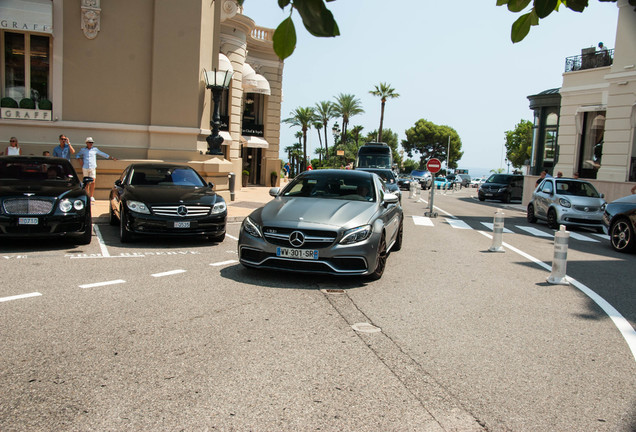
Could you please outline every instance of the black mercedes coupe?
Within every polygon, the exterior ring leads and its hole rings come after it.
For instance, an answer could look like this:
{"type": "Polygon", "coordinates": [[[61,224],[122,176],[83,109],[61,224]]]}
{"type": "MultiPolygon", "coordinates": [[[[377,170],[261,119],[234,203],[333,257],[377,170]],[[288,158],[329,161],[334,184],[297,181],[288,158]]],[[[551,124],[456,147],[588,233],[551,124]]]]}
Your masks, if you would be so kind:
{"type": "Polygon", "coordinates": [[[115,183],[110,193],[110,225],[119,225],[119,236],[122,243],[132,241],[135,235],[204,236],[213,242],[223,242],[226,231],[227,207],[223,198],[214,192],[212,183],[207,183],[197,171],[185,164],[156,163],[135,163],[127,167],[115,183]]]}
{"type": "Polygon", "coordinates": [[[77,244],[87,244],[91,242],[92,230],[91,207],[88,196],[84,189],[85,185],[93,179],[86,178],[81,182],[69,161],[63,158],[36,156],[0,156],[0,238],[49,237],[66,237],[71,239],[77,244]]]}

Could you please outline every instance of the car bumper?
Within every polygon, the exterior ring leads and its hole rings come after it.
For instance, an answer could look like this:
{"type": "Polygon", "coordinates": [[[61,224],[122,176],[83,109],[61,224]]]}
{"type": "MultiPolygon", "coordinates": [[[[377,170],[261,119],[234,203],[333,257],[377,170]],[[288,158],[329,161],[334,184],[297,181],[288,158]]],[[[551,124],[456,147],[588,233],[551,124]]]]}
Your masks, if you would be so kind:
{"type": "Polygon", "coordinates": [[[337,275],[367,275],[373,272],[377,264],[377,245],[379,241],[379,234],[375,233],[367,240],[351,245],[345,245],[333,244],[328,247],[317,249],[318,258],[310,260],[281,257],[277,255],[278,246],[246,233],[241,229],[238,244],[239,262],[245,266],[250,267],[305,273],[315,273],[337,275]]]}
{"type": "Polygon", "coordinates": [[[596,212],[592,213],[588,212],[583,212],[575,210],[568,210],[558,214],[558,223],[569,226],[573,226],[593,228],[597,229],[603,226],[602,220],[603,216],[603,212],[596,212]]]}
{"type": "Polygon", "coordinates": [[[140,235],[190,236],[219,236],[225,234],[226,226],[227,212],[216,215],[208,216],[200,218],[170,218],[127,212],[127,224],[126,228],[129,232],[140,235]],[[175,224],[175,222],[180,223],[186,222],[186,224],[175,224]]]}
{"type": "Polygon", "coordinates": [[[14,216],[0,215],[0,236],[8,238],[11,237],[57,237],[84,233],[86,229],[86,213],[74,213],[76,214],[25,216],[26,217],[14,216]],[[27,225],[23,222],[29,222],[27,225]]]}

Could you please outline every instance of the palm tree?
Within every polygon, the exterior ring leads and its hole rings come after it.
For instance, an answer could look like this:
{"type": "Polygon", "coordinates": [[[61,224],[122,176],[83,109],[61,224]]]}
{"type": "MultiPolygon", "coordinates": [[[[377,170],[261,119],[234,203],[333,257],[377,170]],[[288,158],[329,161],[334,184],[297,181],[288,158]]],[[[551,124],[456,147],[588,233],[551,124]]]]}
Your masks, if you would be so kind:
{"type": "Polygon", "coordinates": [[[315,116],[314,109],[311,107],[298,107],[290,113],[291,117],[283,120],[283,122],[291,124],[293,126],[299,126],[301,127],[303,142],[303,160],[302,169],[304,170],[307,166],[307,162],[306,158],[307,152],[307,131],[315,116]]]}
{"type": "Polygon", "coordinates": [[[325,154],[328,155],[328,142],[327,138],[328,130],[327,132],[328,124],[329,120],[336,116],[334,109],[334,103],[327,101],[322,101],[315,104],[316,119],[322,123],[324,131],[325,145],[325,154]]]}
{"type": "Polygon", "coordinates": [[[341,117],[343,122],[342,129],[341,142],[344,144],[347,130],[347,126],[351,117],[365,112],[364,111],[361,106],[361,101],[352,94],[344,94],[340,93],[336,98],[336,102],[334,106],[335,114],[341,117]]]}
{"type": "Polygon", "coordinates": [[[382,134],[383,124],[385,105],[387,98],[398,98],[399,94],[388,84],[384,83],[379,83],[381,84],[375,86],[375,90],[370,91],[371,95],[378,96],[381,98],[381,109],[380,124],[377,138],[378,142],[382,142],[382,134]]]}
{"type": "Polygon", "coordinates": [[[323,163],[322,162],[322,142],[321,133],[320,133],[323,126],[323,124],[319,121],[315,121],[318,117],[316,116],[312,125],[317,131],[319,139],[320,151],[316,153],[320,154],[319,155],[319,164],[323,163]]]}

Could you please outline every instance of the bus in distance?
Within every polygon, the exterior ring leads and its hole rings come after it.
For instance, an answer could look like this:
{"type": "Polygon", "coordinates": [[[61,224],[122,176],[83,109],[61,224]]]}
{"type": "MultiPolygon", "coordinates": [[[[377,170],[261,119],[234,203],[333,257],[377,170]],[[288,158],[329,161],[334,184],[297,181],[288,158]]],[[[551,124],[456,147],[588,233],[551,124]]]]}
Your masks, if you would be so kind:
{"type": "Polygon", "coordinates": [[[392,150],[386,143],[370,142],[360,147],[357,154],[355,168],[377,168],[392,169],[393,162],[392,159],[392,150]]]}

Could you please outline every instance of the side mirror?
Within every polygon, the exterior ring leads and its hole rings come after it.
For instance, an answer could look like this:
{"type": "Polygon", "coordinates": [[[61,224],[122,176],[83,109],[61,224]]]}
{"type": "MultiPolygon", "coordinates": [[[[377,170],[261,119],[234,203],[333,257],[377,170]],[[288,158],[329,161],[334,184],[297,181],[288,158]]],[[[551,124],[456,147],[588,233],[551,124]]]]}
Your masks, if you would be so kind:
{"type": "Polygon", "coordinates": [[[392,204],[397,204],[399,201],[399,199],[397,195],[392,193],[388,193],[384,195],[384,203],[385,205],[392,204]]]}
{"type": "Polygon", "coordinates": [[[114,182],[115,186],[120,187],[122,187],[122,183],[121,179],[118,179],[114,182]]]}
{"type": "Polygon", "coordinates": [[[88,185],[89,184],[95,180],[91,177],[84,177],[82,181],[82,188],[85,189],[88,185]]]}
{"type": "Polygon", "coordinates": [[[271,187],[269,191],[269,195],[274,197],[278,196],[279,192],[280,192],[280,188],[278,187],[271,187]]]}
{"type": "Polygon", "coordinates": [[[600,195],[600,198],[604,199],[605,196],[602,192],[600,195]]]}
{"type": "Polygon", "coordinates": [[[214,189],[214,183],[210,182],[209,181],[208,186],[212,189],[214,189]]]}

